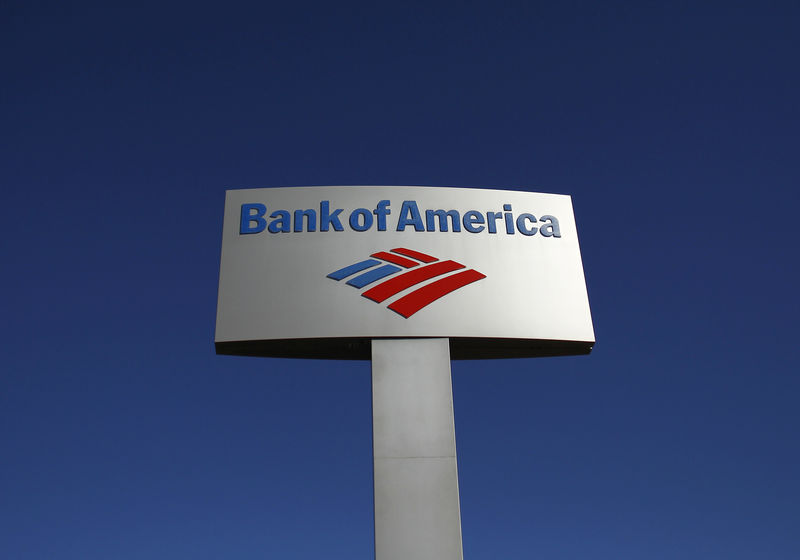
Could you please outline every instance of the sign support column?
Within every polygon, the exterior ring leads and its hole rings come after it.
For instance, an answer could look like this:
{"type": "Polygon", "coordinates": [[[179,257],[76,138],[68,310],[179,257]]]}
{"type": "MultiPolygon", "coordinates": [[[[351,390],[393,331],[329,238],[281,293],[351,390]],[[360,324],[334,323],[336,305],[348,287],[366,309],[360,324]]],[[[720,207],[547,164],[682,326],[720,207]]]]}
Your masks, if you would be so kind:
{"type": "Polygon", "coordinates": [[[371,352],[372,366],[375,549],[376,560],[462,560],[462,548],[449,343],[447,338],[423,339],[373,339],[371,352]]]}

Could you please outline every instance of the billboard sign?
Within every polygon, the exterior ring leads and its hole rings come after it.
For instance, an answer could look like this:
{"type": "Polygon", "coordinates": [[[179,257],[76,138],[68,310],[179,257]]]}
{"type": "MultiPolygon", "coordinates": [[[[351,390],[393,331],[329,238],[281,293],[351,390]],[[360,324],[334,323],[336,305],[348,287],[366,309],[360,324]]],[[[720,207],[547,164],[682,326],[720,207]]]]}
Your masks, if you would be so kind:
{"type": "Polygon", "coordinates": [[[570,196],[517,191],[439,187],[356,186],[352,187],[304,187],[228,190],[226,195],[215,342],[218,354],[368,359],[371,338],[450,337],[453,358],[509,357],[584,354],[592,349],[594,335],[570,196]]]}

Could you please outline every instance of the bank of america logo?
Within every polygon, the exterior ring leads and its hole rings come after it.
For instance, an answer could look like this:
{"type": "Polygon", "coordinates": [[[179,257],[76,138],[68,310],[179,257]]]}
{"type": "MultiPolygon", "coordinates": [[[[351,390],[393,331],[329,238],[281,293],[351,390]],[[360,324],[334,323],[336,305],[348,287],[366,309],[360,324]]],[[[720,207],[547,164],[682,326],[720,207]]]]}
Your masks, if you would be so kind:
{"type": "Polygon", "coordinates": [[[405,248],[395,248],[388,252],[382,251],[371,254],[369,259],[358,262],[328,274],[327,277],[337,281],[347,279],[346,284],[358,289],[370,287],[360,294],[377,303],[382,303],[415,286],[423,285],[391,302],[388,308],[407,318],[438,299],[456,290],[486,277],[484,274],[472,269],[464,270],[466,266],[452,260],[441,261],[436,257],[405,248]]]}

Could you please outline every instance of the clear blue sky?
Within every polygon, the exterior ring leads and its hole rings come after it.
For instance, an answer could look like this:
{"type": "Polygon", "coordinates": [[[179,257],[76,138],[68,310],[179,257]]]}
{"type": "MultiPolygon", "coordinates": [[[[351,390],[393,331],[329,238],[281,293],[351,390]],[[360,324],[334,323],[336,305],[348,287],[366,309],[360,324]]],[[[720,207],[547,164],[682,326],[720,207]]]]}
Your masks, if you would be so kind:
{"type": "Polygon", "coordinates": [[[798,264],[800,47],[797,2],[313,3],[240,5],[5,2],[0,8],[0,222],[2,229],[2,351],[0,379],[0,558],[17,559],[372,558],[370,364],[215,356],[213,342],[224,188],[303,185],[384,184],[504,187],[573,195],[598,344],[589,357],[453,363],[465,557],[472,559],[795,559],[800,557],[800,380],[797,355],[800,268],[798,264]]]}

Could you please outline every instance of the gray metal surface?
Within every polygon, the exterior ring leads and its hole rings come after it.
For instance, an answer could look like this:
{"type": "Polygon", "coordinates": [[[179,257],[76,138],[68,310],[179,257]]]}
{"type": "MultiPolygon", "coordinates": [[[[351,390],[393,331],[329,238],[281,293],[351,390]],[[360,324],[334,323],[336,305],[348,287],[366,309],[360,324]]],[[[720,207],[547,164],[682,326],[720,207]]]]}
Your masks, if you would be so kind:
{"type": "Polygon", "coordinates": [[[447,338],[432,339],[398,339],[372,340],[373,434],[375,522],[375,560],[457,560],[462,558],[462,549],[449,347],[447,338]]]}

